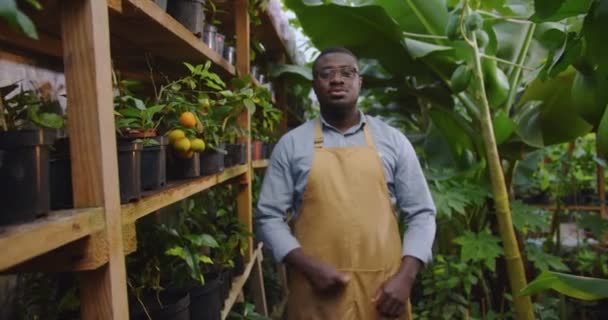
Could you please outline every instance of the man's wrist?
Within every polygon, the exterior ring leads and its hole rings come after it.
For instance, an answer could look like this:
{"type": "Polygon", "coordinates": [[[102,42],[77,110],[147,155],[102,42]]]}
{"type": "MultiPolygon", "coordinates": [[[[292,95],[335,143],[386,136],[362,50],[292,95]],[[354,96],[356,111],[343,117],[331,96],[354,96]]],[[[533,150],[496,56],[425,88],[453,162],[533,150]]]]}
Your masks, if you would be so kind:
{"type": "Polygon", "coordinates": [[[401,264],[400,268],[399,273],[403,280],[410,282],[416,281],[415,280],[419,271],[423,265],[422,261],[412,256],[404,256],[401,260],[401,264]]]}

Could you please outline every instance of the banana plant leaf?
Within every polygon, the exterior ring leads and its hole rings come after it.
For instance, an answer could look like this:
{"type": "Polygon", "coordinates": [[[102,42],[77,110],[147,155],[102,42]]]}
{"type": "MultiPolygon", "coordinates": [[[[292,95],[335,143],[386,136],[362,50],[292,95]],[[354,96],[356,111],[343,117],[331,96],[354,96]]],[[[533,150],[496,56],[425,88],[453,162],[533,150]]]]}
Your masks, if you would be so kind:
{"type": "Polygon", "coordinates": [[[575,138],[591,131],[592,127],[579,116],[576,111],[576,102],[572,98],[570,91],[576,71],[571,67],[554,78],[544,81],[537,78],[526,88],[520,101],[515,121],[517,125],[517,132],[524,142],[532,146],[540,147],[565,142],[575,138]]]}
{"type": "Polygon", "coordinates": [[[593,0],[535,0],[534,5],[535,13],[530,19],[535,22],[558,21],[570,17],[586,13],[588,10],[593,0]]]}
{"type": "Polygon", "coordinates": [[[332,1],[312,0],[285,0],[285,5],[296,14],[303,28],[315,46],[320,49],[335,46],[343,46],[349,48],[360,58],[366,58],[377,59],[385,69],[397,76],[423,74],[426,70],[421,64],[413,60],[402,42],[403,38],[401,28],[387,13],[384,8],[378,5],[368,3],[357,6],[341,5],[339,1],[332,1]]]}
{"type": "Polygon", "coordinates": [[[531,295],[549,290],[554,290],[567,296],[582,300],[590,301],[604,299],[608,298],[608,280],[595,278],[585,277],[561,273],[549,271],[543,271],[538,277],[527,285],[521,292],[522,295],[531,295]]]}

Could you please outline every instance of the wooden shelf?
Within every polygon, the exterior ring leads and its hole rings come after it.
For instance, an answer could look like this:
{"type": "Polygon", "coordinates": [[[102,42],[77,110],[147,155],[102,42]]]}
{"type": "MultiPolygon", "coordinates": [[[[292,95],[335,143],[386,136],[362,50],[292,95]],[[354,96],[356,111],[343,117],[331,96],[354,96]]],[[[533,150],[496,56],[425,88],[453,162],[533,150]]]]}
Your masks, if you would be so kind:
{"type": "MultiPolygon", "coordinates": [[[[130,44],[135,47],[138,59],[142,60],[141,50],[176,62],[203,63],[209,60],[213,62],[216,71],[226,76],[232,76],[236,74],[235,67],[226,60],[219,54],[207,46],[189,30],[150,0],[112,0],[107,2],[110,9],[110,29],[113,38],[119,38],[124,40],[120,43],[130,44]]],[[[113,42],[113,56],[115,47],[113,42]]]]}
{"type": "Polygon", "coordinates": [[[240,176],[248,171],[247,165],[241,165],[228,168],[221,173],[215,175],[203,177],[182,181],[177,181],[171,184],[160,191],[154,191],[144,195],[142,199],[136,202],[128,204],[122,206],[123,224],[127,224],[132,223],[141,218],[151,213],[178,201],[182,200],[192,195],[205,190],[226,181],[240,176]]]}
{"type": "Polygon", "coordinates": [[[51,212],[48,217],[38,219],[32,222],[19,225],[0,227],[0,248],[2,248],[2,253],[0,256],[0,272],[47,252],[84,237],[103,230],[105,227],[103,208],[91,208],[89,209],[76,209],[57,211],[51,212]]]}
{"type": "Polygon", "coordinates": [[[262,159],[260,160],[253,160],[252,163],[252,167],[255,169],[260,169],[268,167],[269,163],[269,159],[262,159]]]}
{"type": "Polygon", "coordinates": [[[262,259],[262,250],[263,244],[260,242],[251,259],[246,266],[243,274],[233,279],[232,287],[227,299],[225,301],[225,305],[223,311],[222,309],[221,318],[222,320],[226,319],[228,315],[233,307],[236,301],[238,296],[242,290],[250,275],[254,265],[258,259],[262,259]]]}

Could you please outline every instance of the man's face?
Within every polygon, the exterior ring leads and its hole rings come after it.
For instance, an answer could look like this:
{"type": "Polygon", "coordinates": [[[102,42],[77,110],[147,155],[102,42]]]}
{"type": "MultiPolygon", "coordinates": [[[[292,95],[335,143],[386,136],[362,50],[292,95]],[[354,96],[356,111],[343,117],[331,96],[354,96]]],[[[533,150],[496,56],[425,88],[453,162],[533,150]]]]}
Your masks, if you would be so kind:
{"type": "Polygon", "coordinates": [[[318,61],[313,72],[314,77],[313,82],[313,87],[321,106],[331,108],[335,111],[352,107],[356,105],[362,83],[355,58],[345,53],[331,53],[321,57],[318,61]]]}

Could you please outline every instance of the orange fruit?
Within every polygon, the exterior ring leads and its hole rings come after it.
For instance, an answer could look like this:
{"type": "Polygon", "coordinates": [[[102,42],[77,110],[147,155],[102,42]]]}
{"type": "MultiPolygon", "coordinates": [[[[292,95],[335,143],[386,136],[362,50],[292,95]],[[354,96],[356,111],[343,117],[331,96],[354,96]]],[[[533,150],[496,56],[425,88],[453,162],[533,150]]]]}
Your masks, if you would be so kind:
{"type": "Polygon", "coordinates": [[[184,137],[176,141],[172,144],[174,149],[179,152],[186,152],[190,150],[191,148],[191,143],[189,139],[184,137]]]}
{"type": "Polygon", "coordinates": [[[205,149],[205,142],[201,139],[197,138],[190,141],[191,143],[191,150],[195,152],[203,152],[205,149]]]}
{"type": "Polygon", "coordinates": [[[179,124],[187,128],[193,128],[195,127],[197,122],[196,119],[195,115],[191,112],[185,112],[180,115],[179,120],[179,124]]]}

